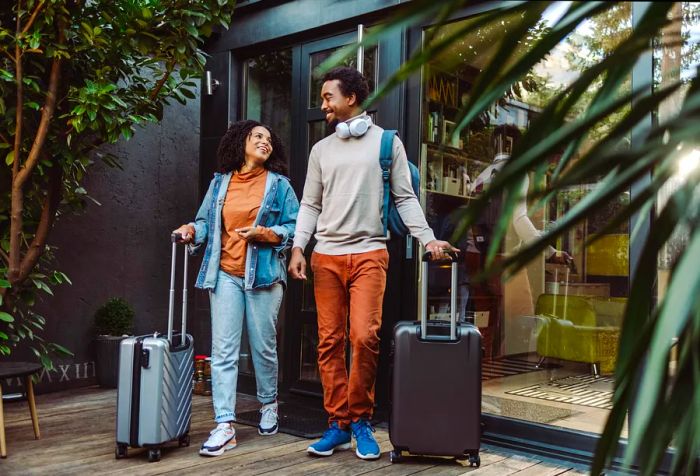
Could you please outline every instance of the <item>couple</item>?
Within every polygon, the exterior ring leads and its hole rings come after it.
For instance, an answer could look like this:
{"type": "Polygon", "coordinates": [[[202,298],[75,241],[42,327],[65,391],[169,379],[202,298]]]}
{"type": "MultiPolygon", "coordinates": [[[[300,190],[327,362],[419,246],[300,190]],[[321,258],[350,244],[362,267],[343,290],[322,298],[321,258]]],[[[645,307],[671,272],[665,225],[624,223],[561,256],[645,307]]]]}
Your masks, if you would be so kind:
{"type": "MultiPolygon", "coordinates": [[[[276,321],[285,282],[285,250],[293,238],[289,272],[294,279],[306,279],[305,248],[315,230],[317,243],[311,258],[318,318],[318,362],[324,393],[324,406],[329,415],[329,426],[321,439],[308,447],[309,454],[325,456],[350,447],[351,437],[355,436],[357,456],[367,460],[381,457],[370,421],[373,411],[382,305],[389,259],[382,222],[383,188],[379,154],[382,131],[360,107],[370,92],[364,76],[353,68],[339,67],[324,75],[321,95],[326,120],[337,132],[313,145],[300,207],[286,176],[286,161],[279,138],[267,127],[251,120],[234,123],[223,138],[217,154],[222,172],[214,177],[195,221],[176,230],[195,248],[207,243],[196,286],[210,291],[212,314],[212,372],[215,419],[218,424],[202,447],[199,454],[215,456],[236,446],[234,423],[239,350],[243,323],[247,326],[256,377],[258,400],[262,403],[259,434],[268,435],[277,433],[277,382],[276,321]],[[351,372],[346,371],[345,344],[348,318],[352,351],[351,372]]],[[[402,220],[436,260],[447,258],[447,252],[456,250],[449,243],[435,239],[412,188],[406,154],[398,138],[394,143],[391,177],[391,191],[402,220]]]]}

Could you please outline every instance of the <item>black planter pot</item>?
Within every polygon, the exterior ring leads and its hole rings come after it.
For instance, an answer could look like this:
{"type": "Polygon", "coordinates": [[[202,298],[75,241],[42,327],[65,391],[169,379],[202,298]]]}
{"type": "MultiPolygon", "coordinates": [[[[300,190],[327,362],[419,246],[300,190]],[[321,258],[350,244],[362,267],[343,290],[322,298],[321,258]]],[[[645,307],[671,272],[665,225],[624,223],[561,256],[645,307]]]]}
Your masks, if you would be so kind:
{"type": "Polygon", "coordinates": [[[96,375],[99,386],[109,388],[116,388],[118,383],[119,359],[119,351],[121,342],[126,336],[115,336],[101,335],[96,338],[95,344],[96,350],[96,375]]]}

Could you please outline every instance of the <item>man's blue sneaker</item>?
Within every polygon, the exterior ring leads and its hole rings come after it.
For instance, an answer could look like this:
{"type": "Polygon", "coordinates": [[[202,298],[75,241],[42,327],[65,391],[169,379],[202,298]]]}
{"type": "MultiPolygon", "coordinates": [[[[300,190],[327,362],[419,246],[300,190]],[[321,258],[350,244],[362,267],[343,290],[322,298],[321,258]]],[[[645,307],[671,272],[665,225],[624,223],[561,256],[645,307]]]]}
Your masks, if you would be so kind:
{"type": "Polygon", "coordinates": [[[381,455],[380,449],[373,435],[375,430],[367,420],[360,419],[356,422],[351,423],[351,427],[353,435],[356,441],[356,455],[362,459],[369,460],[378,459],[381,455]]]}
{"type": "Polygon", "coordinates": [[[349,430],[343,430],[339,428],[337,422],[333,422],[329,428],[325,430],[321,439],[308,447],[307,450],[308,453],[320,456],[331,456],[335,450],[348,450],[351,446],[351,434],[349,430]]]}

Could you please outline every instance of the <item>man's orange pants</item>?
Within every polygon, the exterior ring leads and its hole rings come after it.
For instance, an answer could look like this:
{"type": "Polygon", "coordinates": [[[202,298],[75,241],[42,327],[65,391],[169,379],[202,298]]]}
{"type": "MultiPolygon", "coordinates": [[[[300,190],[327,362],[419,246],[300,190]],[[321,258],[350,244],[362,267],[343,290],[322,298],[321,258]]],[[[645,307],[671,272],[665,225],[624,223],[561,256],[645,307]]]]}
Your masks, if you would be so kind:
{"type": "Polygon", "coordinates": [[[329,416],[329,423],[336,421],[341,428],[346,428],[352,420],[371,418],[373,411],[375,382],[379,352],[379,332],[381,325],[383,296],[385,291],[389,256],[386,248],[358,254],[328,255],[314,252],[311,257],[318,322],[318,364],[324,392],[324,406],[329,416]],[[350,340],[352,356],[349,376],[346,365],[346,345],[348,316],[350,324],[350,340]]]}

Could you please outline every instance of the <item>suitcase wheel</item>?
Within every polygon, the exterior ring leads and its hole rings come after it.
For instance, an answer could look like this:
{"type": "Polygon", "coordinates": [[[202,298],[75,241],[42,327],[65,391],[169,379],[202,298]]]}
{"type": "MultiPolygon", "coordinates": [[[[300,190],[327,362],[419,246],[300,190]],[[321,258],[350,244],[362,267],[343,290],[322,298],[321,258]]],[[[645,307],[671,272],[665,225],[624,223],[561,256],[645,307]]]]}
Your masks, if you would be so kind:
{"type": "Polygon", "coordinates": [[[148,461],[151,462],[157,462],[160,460],[161,456],[161,452],[160,448],[153,448],[148,450],[148,461]]]}
{"type": "Polygon", "coordinates": [[[469,461],[470,467],[475,466],[478,468],[480,467],[480,456],[477,454],[473,455],[469,455],[469,461]]]}
{"type": "Polygon", "coordinates": [[[128,445],[119,443],[116,445],[115,454],[115,459],[119,459],[126,458],[127,456],[127,446],[128,445]]]}
{"type": "Polygon", "coordinates": [[[185,434],[180,437],[178,441],[180,447],[186,447],[190,446],[190,438],[189,434],[185,434]]]}
{"type": "Polygon", "coordinates": [[[390,462],[393,464],[394,463],[400,463],[403,459],[401,452],[402,451],[392,450],[389,455],[390,462]]]}

